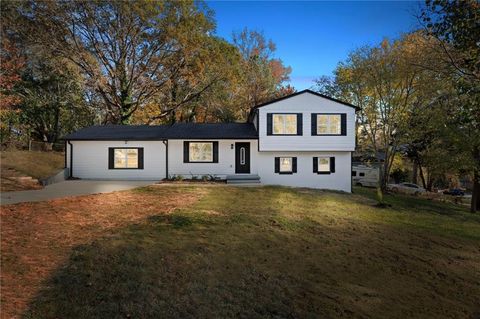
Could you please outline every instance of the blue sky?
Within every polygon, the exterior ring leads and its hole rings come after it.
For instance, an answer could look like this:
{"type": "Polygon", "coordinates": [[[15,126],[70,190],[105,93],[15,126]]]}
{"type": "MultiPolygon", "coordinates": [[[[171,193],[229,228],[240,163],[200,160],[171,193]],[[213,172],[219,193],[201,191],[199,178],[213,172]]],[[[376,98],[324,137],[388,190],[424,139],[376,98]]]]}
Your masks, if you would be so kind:
{"type": "Polygon", "coordinates": [[[312,80],[322,75],[331,75],[338,62],[346,59],[349,52],[366,44],[373,45],[379,43],[384,37],[393,38],[416,28],[418,24],[414,14],[422,3],[418,2],[403,1],[369,2],[314,2],[292,1],[207,1],[208,6],[215,11],[215,16],[217,23],[217,34],[229,40],[233,31],[238,31],[246,27],[263,31],[266,37],[272,39],[277,45],[276,57],[282,59],[285,64],[292,67],[291,84],[298,90],[309,88],[313,84],[312,80]]]}

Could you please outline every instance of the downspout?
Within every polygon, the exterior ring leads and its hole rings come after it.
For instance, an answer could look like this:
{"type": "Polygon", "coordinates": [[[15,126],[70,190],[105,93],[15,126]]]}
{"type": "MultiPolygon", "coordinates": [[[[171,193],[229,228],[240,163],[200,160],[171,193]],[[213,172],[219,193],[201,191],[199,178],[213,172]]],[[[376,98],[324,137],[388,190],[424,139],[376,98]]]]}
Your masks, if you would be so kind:
{"type": "Polygon", "coordinates": [[[166,164],[166,178],[167,180],[169,175],[168,172],[168,140],[163,140],[163,144],[165,145],[166,149],[166,162],[165,160],[166,164]]]}
{"type": "Polygon", "coordinates": [[[67,140],[65,140],[64,143],[64,168],[67,168],[67,140]]]}
{"type": "Polygon", "coordinates": [[[69,178],[72,178],[73,176],[73,143],[72,145],[69,139],[68,141],[67,141],[70,146],[70,163],[69,178]]]}

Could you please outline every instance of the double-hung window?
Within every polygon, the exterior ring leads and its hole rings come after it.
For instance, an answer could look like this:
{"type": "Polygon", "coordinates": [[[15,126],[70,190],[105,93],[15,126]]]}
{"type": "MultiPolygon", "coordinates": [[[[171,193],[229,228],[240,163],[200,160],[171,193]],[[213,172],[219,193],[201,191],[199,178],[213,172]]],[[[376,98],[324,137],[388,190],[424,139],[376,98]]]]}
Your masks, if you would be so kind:
{"type": "Polygon", "coordinates": [[[211,142],[190,142],[189,145],[189,162],[213,162],[213,143],[211,142]]]}
{"type": "Polygon", "coordinates": [[[267,135],[302,135],[302,113],[267,113],[267,135]]]}
{"type": "Polygon", "coordinates": [[[278,135],[276,134],[285,135],[296,135],[297,133],[297,115],[295,114],[274,114],[272,115],[273,121],[273,134],[278,135]]]}
{"type": "Polygon", "coordinates": [[[218,142],[197,142],[192,141],[190,142],[184,142],[184,163],[218,163],[218,142]]]}
{"type": "Polygon", "coordinates": [[[109,169],[143,169],[143,148],[109,148],[109,169]]]}
{"type": "Polygon", "coordinates": [[[312,114],[312,135],[346,135],[346,114],[312,114]]]}

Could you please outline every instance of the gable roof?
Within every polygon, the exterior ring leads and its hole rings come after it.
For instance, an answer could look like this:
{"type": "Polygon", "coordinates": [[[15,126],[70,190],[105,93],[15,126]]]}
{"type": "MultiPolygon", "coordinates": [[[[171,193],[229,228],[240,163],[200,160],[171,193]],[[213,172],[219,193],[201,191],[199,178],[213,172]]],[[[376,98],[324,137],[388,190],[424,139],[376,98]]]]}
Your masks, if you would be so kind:
{"type": "Polygon", "coordinates": [[[289,95],[279,98],[260,104],[253,107],[253,109],[255,109],[274,103],[296,96],[301,94],[308,93],[327,99],[344,105],[350,107],[351,107],[358,111],[360,109],[359,107],[349,103],[336,99],[320,93],[313,91],[309,89],[306,89],[301,91],[293,93],[289,95]]]}
{"type": "Polygon", "coordinates": [[[206,124],[200,123],[177,123],[172,125],[158,125],[154,126],[144,125],[99,125],[87,127],[66,136],[65,140],[153,140],[176,139],[257,139],[258,135],[253,124],[249,123],[210,123],[206,124]]]}

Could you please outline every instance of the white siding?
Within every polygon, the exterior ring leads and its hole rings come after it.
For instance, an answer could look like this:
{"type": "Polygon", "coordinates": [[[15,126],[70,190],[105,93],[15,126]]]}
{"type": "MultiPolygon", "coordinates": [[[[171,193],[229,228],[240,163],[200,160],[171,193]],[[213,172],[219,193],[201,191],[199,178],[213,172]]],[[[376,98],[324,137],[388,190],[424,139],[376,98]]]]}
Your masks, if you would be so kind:
{"type": "MultiPolygon", "coordinates": [[[[256,162],[257,144],[257,140],[216,140],[212,139],[207,141],[218,141],[218,163],[183,163],[183,146],[184,140],[169,140],[169,175],[181,175],[187,178],[191,178],[192,175],[198,176],[207,175],[215,175],[221,178],[225,178],[228,175],[235,174],[235,142],[250,142],[251,164],[251,174],[257,174],[258,172],[256,162]]],[[[189,139],[184,141],[203,141],[199,140],[189,139]]]]}
{"type": "Polygon", "coordinates": [[[260,151],[354,151],[355,147],[355,109],[353,108],[307,92],[299,95],[276,102],[259,108],[259,135],[260,151]],[[303,136],[267,136],[267,113],[276,113],[274,112],[299,113],[303,113],[303,136]],[[311,113],[347,113],[347,136],[311,136],[311,113]]]}
{"type": "MultiPolygon", "coordinates": [[[[124,141],[70,141],[73,145],[73,177],[85,179],[138,180],[160,180],[166,177],[165,147],[162,141],[128,141],[127,143],[124,141]],[[144,147],[144,169],[108,169],[108,147],[144,147]]],[[[70,147],[68,144],[67,161],[69,167],[70,164],[70,147]]]]}
{"type": "Polygon", "coordinates": [[[297,187],[304,187],[324,189],[338,190],[347,192],[351,192],[351,152],[258,152],[257,166],[262,184],[273,185],[281,185],[297,187]],[[274,157],[297,157],[297,173],[283,175],[274,172],[274,157]],[[335,157],[335,173],[325,175],[313,173],[313,157],[335,157]]]}

